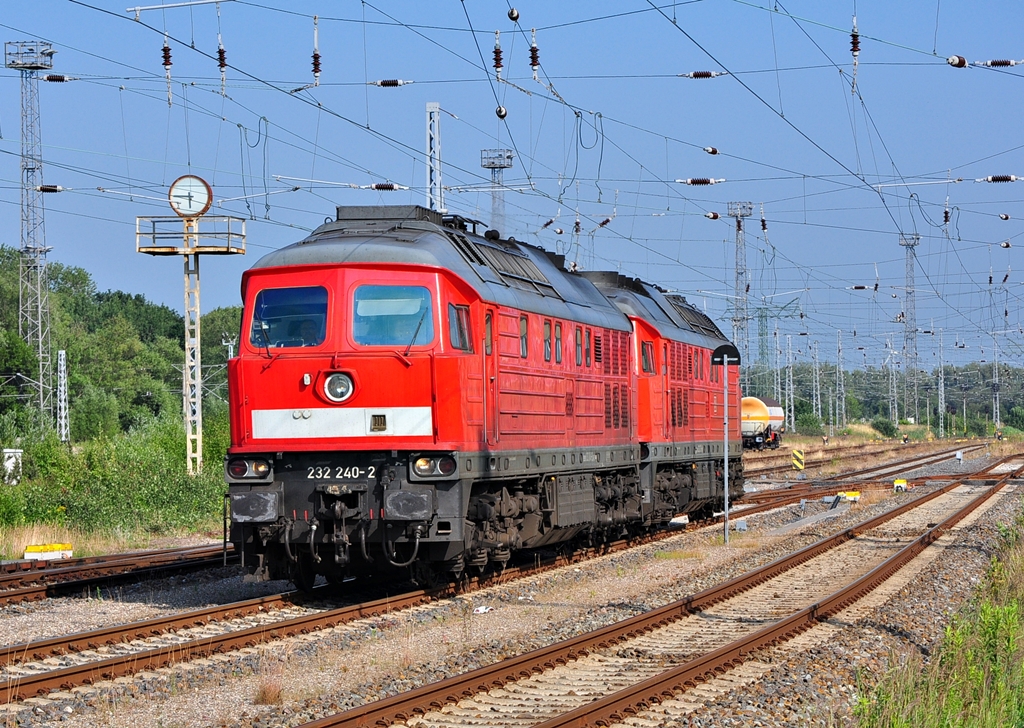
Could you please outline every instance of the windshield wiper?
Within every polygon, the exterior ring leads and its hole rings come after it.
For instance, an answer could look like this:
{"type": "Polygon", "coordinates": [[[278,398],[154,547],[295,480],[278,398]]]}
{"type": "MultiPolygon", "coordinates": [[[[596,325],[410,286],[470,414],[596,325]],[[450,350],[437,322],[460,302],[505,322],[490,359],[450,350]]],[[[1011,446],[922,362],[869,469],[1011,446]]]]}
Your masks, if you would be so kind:
{"type": "Polygon", "coordinates": [[[429,308],[425,306],[423,313],[420,318],[413,334],[412,339],[409,343],[403,355],[407,357],[418,336],[420,330],[427,314],[429,312],[429,308]]]}
{"type": "Polygon", "coordinates": [[[257,308],[254,307],[254,318],[259,325],[259,331],[260,349],[265,348],[267,357],[271,359],[273,358],[270,348],[269,338],[266,331],[265,325],[259,313],[257,308]]]}

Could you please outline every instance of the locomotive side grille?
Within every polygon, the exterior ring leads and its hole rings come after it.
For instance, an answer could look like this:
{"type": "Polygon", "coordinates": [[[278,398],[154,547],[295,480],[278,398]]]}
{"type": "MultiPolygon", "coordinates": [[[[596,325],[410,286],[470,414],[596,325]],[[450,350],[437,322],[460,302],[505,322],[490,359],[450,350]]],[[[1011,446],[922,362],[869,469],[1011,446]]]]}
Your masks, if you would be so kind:
{"type": "Polygon", "coordinates": [[[682,407],[683,417],[685,421],[688,421],[689,415],[689,394],[688,390],[683,392],[682,407]]]}
{"type": "Polygon", "coordinates": [[[629,387],[625,386],[622,386],[620,392],[621,402],[620,406],[621,412],[621,427],[628,429],[630,425],[629,416],[630,407],[629,398],[629,387]]]}
{"type": "Polygon", "coordinates": [[[612,423],[614,428],[618,429],[620,426],[620,396],[619,385],[615,385],[613,389],[612,398],[612,423]]]}
{"type": "Polygon", "coordinates": [[[677,410],[674,390],[668,389],[668,394],[670,406],[670,422],[673,427],[677,427],[677,410]]]}
{"type": "MultiPolygon", "coordinates": [[[[595,334],[594,339],[594,359],[595,363],[604,363],[604,373],[607,374],[609,373],[607,361],[603,361],[603,342],[605,337],[600,334],[595,334]]],[[[608,333],[605,329],[605,335],[608,333]]]]}
{"type": "Polygon", "coordinates": [[[608,383],[604,383],[604,403],[605,405],[604,412],[605,430],[611,429],[613,425],[612,402],[612,386],[608,383]]]}
{"type": "Polygon", "coordinates": [[[628,374],[629,368],[629,337],[624,333],[619,333],[619,372],[622,376],[628,374]]]}
{"type": "Polygon", "coordinates": [[[686,379],[690,381],[693,377],[693,350],[688,347],[687,352],[686,379]]]}

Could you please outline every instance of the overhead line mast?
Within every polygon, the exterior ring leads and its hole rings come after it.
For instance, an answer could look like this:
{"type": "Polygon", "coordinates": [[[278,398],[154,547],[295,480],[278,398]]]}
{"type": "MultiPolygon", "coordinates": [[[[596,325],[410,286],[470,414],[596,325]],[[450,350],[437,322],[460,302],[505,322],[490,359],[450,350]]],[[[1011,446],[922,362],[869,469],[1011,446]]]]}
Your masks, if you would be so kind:
{"type": "Polygon", "coordinates": [[[50,329],[49,290],[46,267],[46,254],[52,248],[46,247],[42,197],[44,191],[59,191],[57,186],[44,187],[42,183],[42,161],[38,91],[38,71],[51,69],[55,51],[49,43],[37,41],[17,41],[5,43],[5,61],[7,67],[19,70],[21,75],[21,169],[22,173],[19,311],[19,333],[36,356],[38,364],[35,380],[28,380],[35,392],[33,397],[45,423],[52,427],[53,413],[53,392],[50,329]]]}

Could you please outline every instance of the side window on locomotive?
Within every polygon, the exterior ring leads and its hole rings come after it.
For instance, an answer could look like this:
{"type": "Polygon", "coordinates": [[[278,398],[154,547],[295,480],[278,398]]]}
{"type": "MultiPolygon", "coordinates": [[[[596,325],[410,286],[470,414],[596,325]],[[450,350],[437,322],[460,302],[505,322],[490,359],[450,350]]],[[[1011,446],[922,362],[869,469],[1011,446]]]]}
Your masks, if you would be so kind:
{"type": "Polygon", "coordinates": [[[647,341],[643,341],[641,350],[642,364],[642,371],[645,373],[654,373],[654,353],[653,342],[647,341]]]}
{"type": "Polygon", "coordinates": [[[555,323],[555,359],[556,363],[562,363],[562,351],[563,347],[562,332],[562,323],[555,323]]]}
{"type": "Polygon", "coordinates": [[[266,348],[316,346],[322,344],[325,337],[328,293],[326,289],[320,286],[265,289],[258,292],[255,299],[250,334],[250,342],[254,347],[266,348]]]}
{"type": "Polygon", "coordinates": [[[586,366],[590,367],[592,362],[591,354],[591,350],[592,334],[590,329],[586,330],[585,360],[586,366]]]}
{"type": "Polygon", "coordinates": [[[449,333],[451,344],[454,349],[460,349],[472,353],[473,349],[469,317],[469,308],[466,306],[457,306],[450,303],[448,307],[449,327],[449,333]]]}
{"type": "Polygon", "coordinates": [[[493,350],[492,341],[492,314],[488,312],[485,316],[485,326],[484,343],[486,355],[491,355],[493,350]]]}
{"type": "Polygon", "coordinates": [[[581,328],[576,328],[575,339],[575,354],[576,366],[582,366],[583,362],[583,336],[581,328]]]}
{"type": "Polygon", "coordinates": [[[525,315],[521,315],[519,323],[520,345],[520,356],[525,359],[528,355],[528,317],[525,315]]]}
{"type": "Polygon", "coordinates": [[[431,294],[427,288],[419,286],[363,285],[357,288],[354,293],[352,330],[354,339],[357,344],[369,346],[394,346],[405,347],[430,344],[434,339],[434,324],[431,312],[431,294]]]}
{"type": "Polygon", "coordinates": [[[550,320],[544,320],[543,328],[544,336],[544,359],[547,363],[551,361],[552,353],[552,329],[550,320]]]}

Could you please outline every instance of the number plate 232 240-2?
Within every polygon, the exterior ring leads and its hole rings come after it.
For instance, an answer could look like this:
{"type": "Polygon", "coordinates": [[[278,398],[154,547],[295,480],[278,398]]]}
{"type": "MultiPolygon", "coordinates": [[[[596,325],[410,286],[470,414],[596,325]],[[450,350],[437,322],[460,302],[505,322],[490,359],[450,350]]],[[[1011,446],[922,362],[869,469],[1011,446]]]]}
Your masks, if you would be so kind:
{"type": "Polygon", "coordinates": [[[377,467],[372,465],[364,467],[353,465],[319,465],[306,467],[306,478],[314,480],[357,481],[372,479],[376,477],[377,467]]]}

